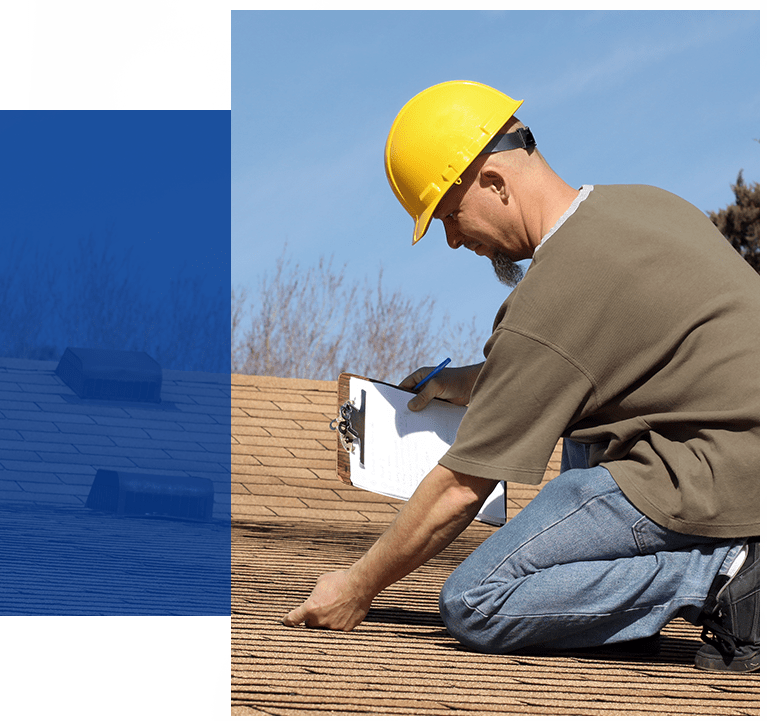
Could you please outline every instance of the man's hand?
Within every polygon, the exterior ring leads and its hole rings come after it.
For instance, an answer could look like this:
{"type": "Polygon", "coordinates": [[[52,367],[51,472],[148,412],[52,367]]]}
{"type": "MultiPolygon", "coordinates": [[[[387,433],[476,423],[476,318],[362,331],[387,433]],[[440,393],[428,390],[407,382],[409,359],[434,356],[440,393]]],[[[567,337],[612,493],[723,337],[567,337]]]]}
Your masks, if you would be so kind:
{"type": "MultiPolygon", "coordinates": [[[[484,364],[480,363],[476,365],[453,368],[445,368],[426,384],[415,397],[408,402],[408,408],[412,411],[419,411],[426,407],[432,399],[437,398],[448,401],[457,405],[468,405],[474,384],[484,364]]],[[[412,389],[433,370],[433,367],[425,367],[417,370],[402,381],[398,386],[405,389],[412,389]]]]}
{"type": "Polygon", "coordinates": [[[454,472],[439,464],[426,476],[383,534],[364,555],[347,570],[330,573],[321,576],[310,596],[305,602],[285,616],[283,623],[288,626],[297,626],[303,623],[307,626],[349,631],[360,624],[365,617],[376,595],[423,564],[449,545],[472,521],[497,482],[454,472]]]}
{"type": "Polygon", "coordinates": [[[315,627],[349,631],[359,625],[366,616],[373,599],[362,594],[355,586],[349,569],[326,574],[320,577],[310,596],[303,604],[287,614],[282,623],[287,626],[298,626],[303,623],[308,627],[315,627]]]}

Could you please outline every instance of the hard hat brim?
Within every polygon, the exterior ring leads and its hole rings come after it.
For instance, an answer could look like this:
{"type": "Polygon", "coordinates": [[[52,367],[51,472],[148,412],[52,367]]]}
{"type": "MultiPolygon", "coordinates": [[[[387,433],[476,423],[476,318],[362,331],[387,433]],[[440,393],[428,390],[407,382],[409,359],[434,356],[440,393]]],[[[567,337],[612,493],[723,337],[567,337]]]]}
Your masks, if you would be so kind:
{"type": "Polygon", "coordinates": [[[415,245],[426,233],[430,225],[433,215],[433,214],[440,199],[433,205],[428,208],[416,219],[413,237],[412,245],[415,245]]]}

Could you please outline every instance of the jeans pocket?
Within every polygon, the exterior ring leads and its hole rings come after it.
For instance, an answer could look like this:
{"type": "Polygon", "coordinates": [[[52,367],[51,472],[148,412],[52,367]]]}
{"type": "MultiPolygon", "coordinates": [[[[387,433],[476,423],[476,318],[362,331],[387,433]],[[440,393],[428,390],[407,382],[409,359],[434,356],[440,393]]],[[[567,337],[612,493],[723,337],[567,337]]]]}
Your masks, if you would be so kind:
{"type": "Polygon", "coordinates": [[[668,530],[656,524],[646,516],[643,515],[633,524],[632,529],[634,539],[640,554],[644,555],[655,552],[659,547],[665,547],[665,536],[670,533],[668,530]]]}
{"type": "Polygon", "coordinates": [[[717,539],[700,536],[689,535],[670,530],[657,524],[644,515],[633,524],[632,529],[634,539],[640,554],[644,555],[664,551],[675,551],[698,545],[708,545],[717,539]]]}

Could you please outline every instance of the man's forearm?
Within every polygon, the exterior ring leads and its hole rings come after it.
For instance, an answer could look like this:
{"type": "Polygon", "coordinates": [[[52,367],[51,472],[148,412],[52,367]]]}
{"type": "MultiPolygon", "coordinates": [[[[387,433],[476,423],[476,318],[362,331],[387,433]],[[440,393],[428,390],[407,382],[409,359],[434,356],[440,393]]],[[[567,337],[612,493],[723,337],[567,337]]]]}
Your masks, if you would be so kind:
{"type": "Polygon", "coordinates": [[[438,465],[424,479],[389,527],[362,558],[346,570],[331,572],[320,577],[308,599],[284,616],[283,623],[289,626],[305,625],[342,630],[352,630],[363,620],[375,596],[388,586],[420,566],[443,549],[462,532],[474,518],[494,486],[494,482],[455,473],[438,465]]]}
{"type": "Polygon", "coordinates": [[[362,558],[349,569],[349,580],[366,596],[372,599],[385,588],[417,568],[449,545],[471,522],[492,490],[494,484],[490,481],[457,474],[442,466],[437,466],[426,477],[389,527],[362,558]]]}

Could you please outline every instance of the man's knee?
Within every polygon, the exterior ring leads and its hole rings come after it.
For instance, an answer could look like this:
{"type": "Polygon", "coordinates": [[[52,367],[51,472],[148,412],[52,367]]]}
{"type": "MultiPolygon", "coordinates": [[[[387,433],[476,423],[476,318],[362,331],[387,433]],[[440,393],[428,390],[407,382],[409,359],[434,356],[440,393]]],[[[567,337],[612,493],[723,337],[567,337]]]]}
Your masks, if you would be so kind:
{"type": "Polygon", "coordinates": [[[469,634],[466,623],[471,614],[472,610],[468,608],[459,589],[455,588],[455,584],[451,584],[452,576],[442,588],[439,599],[439,608],[441,617],[446,629],[451,636],[463,644],[468,646],[469,634]]]}
{"type": "Polygon", "coordinates": [[[475,606],[467,601],[464,588],[460,586],[460,579],[454,578],[455,573],[447,581],[442,589],[439,600],[439,608],[442,619],[448,633],[463,645],[475,651],[487,653],[497,653],[496,641],[493,637],[493,617],[485,614],[475,606]]]}

